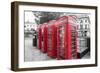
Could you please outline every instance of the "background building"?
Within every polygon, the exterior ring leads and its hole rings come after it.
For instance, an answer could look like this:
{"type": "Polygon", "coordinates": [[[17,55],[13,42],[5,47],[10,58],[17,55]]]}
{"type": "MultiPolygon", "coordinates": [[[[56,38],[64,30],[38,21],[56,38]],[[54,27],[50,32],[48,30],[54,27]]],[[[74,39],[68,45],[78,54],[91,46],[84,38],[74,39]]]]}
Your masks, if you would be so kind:
{"type": "Polygon", "coordinates": [[[78,23],[77,27],[78,31],[77,29],[78,33],[78,48],[79,58],[83,57],[86,53],[90,51],[90,20],[89,16],[79,16],[77,19],[77,25],[78,23]]]}
{"type": "Polygon", "coordinates": [[[25,11],[24,14],[25,12],[25,17],[24,24],[25,22],[24,26],[24,30],[25,36],[34,35],[35,32],[36,34],[37,25],[36,20],[35,22],[36,17],[32,11],[25,11]]]}

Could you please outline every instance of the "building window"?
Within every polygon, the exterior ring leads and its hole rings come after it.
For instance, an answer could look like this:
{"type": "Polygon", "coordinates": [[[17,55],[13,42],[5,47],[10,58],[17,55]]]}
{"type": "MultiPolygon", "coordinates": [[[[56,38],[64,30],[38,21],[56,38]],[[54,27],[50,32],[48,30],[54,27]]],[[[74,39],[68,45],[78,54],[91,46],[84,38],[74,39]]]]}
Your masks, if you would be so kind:
{"type": "Polygon", "coordinates": [[[83,20],[81,20],[80,23],[83,23],[83,20]]]}
{"type": "Polygon", "coordinates": [[[87,25],[85,25],[85,29],[87,29],[87,25]]]}
{"type": "Polygon", "coordinates": [[[87,20],[85,20],[85,23],[87,23],[87,20]]]}
{"type": "Polygon", "coordinates": [[[83,29],[83,25],[80,25],[80,29],[83,29]]]}

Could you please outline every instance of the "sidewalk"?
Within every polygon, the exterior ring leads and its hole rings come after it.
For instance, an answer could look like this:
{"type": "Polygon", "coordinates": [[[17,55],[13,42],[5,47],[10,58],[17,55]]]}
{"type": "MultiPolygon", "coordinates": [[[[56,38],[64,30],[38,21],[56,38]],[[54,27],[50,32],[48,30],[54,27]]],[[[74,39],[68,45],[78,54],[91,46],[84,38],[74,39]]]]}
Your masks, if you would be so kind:
{"type": "MultiPolygon", "coordinates": [[[[42,53],[38,48],[32,46],[33,41],[31,40],[33,40],[32,37],[25,37],[25,42],[24,40],[25,44],[25,48],[24,55],[25,55],[24,59],[26,62],[33,61],[39,61],[52,60],[56,60],[54,59],[53,59],[48,56],[47,55],[46,53],[42,53]]],[[[84,55],[82,59],[87,59],[91,57],[89,57],[90,53],[88,52],[85,56],[84,55]]]]}
{"type": "Polygon", "coordinates": [[[43,61],[48,60],[54,60],[52,58],[48,57],[46,53],[42,53],[40,50],[35,47],[32,46],[32,37],[25,37],[25,42],[24,40],[25,44],[25,53],[24,51],[25,55],[24,53],[25,56],[24,60],[27,61],[42,61],[45,60],[43,61]]]}

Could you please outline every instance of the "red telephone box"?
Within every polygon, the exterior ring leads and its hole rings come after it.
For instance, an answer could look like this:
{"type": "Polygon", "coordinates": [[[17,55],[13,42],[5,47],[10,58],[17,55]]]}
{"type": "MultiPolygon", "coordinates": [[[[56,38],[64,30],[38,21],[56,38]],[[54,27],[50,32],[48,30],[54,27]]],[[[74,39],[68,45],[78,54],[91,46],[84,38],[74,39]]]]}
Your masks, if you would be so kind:
{"type": "Polygon", "coordinates": [[[41,49],[42,41],[42,34],[41,25],[43,24],[39,24],[37,28],[37,48],[40,49],[41,49]]]}
{"type": "Polygon", "coordinates": [[[41,51],[45,53],[47,52],[47,27],[48,27],[47,23],[43,23],[41,28],[42,30],[42,46],[41,51]]]}
{"type": "Polygon", "coordinates": [[[51,58],[56,58],[57,56],[57,33],[56,20],[53,20],[49,22],[48,25],[48,39],[47,37],[48,45],[48,51],[47,52],[48,56],[53,57],[51,58]]]}
{"type": "Polygon", "coordinates": [[[74,18],[69,16],[64,16],[60,18],[59,18],[57,22],[57,59],[76,59],[77,57],[77,34],[75,22],[74,18]]]}

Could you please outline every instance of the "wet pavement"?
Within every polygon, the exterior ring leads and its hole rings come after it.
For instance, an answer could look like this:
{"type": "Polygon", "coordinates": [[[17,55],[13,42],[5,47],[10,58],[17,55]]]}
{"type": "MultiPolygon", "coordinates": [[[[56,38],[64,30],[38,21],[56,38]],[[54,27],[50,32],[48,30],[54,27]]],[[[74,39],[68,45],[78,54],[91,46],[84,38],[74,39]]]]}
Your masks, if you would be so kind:
{"type": "MultiPolygon", "coordinates": [[[[34,46],[32,46],[33,42],[33,40],[32,36],[30,37],[25,37],[25,42],[24,40],[25,44],[24,42],[25,46],[25,51],[24,52],[25,58],[24,56],[24,61],[28,62],[29,61],[39,61],[52,60],[56,60],[54,59],[53,59],[48,56],[47,55],[47,54],[42,52],[37,48],[34,46]]],[[[90,58],[89,57],[90,53],[88,52],[82,59],[90,58]]]]}
{"type": "Polygon", "coordinates": [[[39,49],[31,45],[33,44],[32,39],[33,41],[32,37],[25,37],[25,50],[24,54],[25,56],[24,60],[27,61],[37,61],[50,60],[54,60],[48,56],[47,55],[46,53],[42,53],[39,49]]]}

